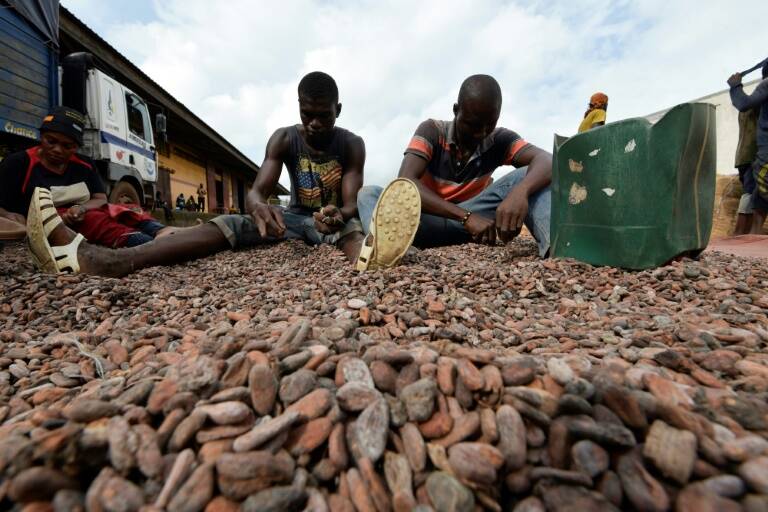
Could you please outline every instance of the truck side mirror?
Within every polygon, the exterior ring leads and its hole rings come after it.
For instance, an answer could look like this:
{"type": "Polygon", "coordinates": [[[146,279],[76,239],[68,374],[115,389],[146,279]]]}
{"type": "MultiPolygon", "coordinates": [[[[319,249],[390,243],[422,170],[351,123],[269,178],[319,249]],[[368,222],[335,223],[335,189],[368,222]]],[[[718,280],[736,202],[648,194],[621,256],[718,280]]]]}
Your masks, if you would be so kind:
{"type": "Polygon", "coordinates": [[[161,113],[158,113],[155,118],[155,128],[157,133],[165,134],[167,130],[167,119],[165,115],[161,113]]]}

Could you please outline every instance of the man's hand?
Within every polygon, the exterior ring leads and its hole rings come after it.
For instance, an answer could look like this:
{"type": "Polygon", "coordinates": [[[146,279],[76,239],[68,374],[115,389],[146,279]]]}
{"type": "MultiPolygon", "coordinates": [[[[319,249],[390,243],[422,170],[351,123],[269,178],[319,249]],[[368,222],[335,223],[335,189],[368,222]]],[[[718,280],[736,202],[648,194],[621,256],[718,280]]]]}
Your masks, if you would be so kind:
{"type": "Polygon", "coordinates": [[[503,243],[505,243],[515,238],[522,228],[526,216],[528,212],[528,197],[526,193],[518,187],[514,187],[500,204],[496,212],[496,227],[499,233],[499,237],[503,243]]]}
{"type": "Polygon", "coordinates": [[[26,225],[26,219],[23,215],[12,212],[6,212],[0,213],[0,216],[7,219],[21,224],[26,225]]]}
{"type": "Polygon", "coordinates": [[[492,220],[475,213],[472,213],[469,217],[464,225],[465,229],[469,232],[475,242],[479,243],[492,245],[495,244],[496,234],[495,222],[492,220]]]}
{"type": "Polygon", "coordinates": [[[737,86],[741,84],[742,82],[742,77],[741,73],[736,73],[732,74],[727,81],[728,85],[732,88],[737,86]]]}
{"type": "Polygon", "coordinates": [[[249,213],[257,227],[259,233],[262,238],[271,237],[280,238],[284,236],[286,228],[283,217],[282,210],[278,207],[261,203],[254,205],[249,213]]]}
{"type": "Polygon", "coordinates": [[[318,232],[325,234],[332,234],[342,229],[345,223],[343,216],[339,208],[333,205],[328,205],[313,214],[315,227],[318,232]]]}
{"type": "Polygon", "coordinates": [[[83,220],[86,209],[80,205],[73,205],[65,212],[61,216],[66,225],[73,226],[79,223],[83,220]]]}

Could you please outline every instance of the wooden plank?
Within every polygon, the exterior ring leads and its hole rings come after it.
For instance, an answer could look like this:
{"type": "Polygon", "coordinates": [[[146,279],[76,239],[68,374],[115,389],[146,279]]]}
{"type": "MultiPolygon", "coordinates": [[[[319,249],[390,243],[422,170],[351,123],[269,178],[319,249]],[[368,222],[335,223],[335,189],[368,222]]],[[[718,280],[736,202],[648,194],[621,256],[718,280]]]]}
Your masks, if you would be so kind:
{"type": "Polygon", "coordinates": [[[13,103],[7,105],[3,103],[0,107],[0,117],[10,120],[17,123],[26,124],[33,127],[37,127],[40,125],[45,112],[41,114],[37,115],[13,107],[13,103]]]}
{"type": "Polygon", "coordinates": [[[0,40],[2,40],[7,44],[34,61],[44,64],[48,61],[48,55],[51,50],[46,45],[42,38],[29,35],[4,18],[0,17],[0,40]]]}
{"type": "Polygon", "coordinates": [[[44,115],[48,113],[48,104],[39,102],[31,102],[23,98],[20,98],[12,94],[7,94],[0,86],[0,105],[7,105],[20,110],[23,112],[34,112],[34,114],[42,119],[44,115]]]}
{"type": "Polygon", "coordinates": [[[11,84],[16,87],[22,88],[38,95],[41,97],[46,98],[46,102],[49,95],[49,89],[43,85],[30,81],[24,78],[2,69],[0,69],[0,82],[6,82],[11,84]]]}
{"type": "Polygon", "coordinates": [[[43,37],[14,12],[3,7],[0,11],[0,117],[20,126],[25,125],[32,128],[37,127],[48,110],[51,103],[51,81],[52,51],[45,43],[43,37]]]}
{"type": "Polygon", "coordinates": [[[11,84],[0,80],[0,94],[7,99],[13,99],[17,101],[22,101],[32,106],[44,109],[48,110],[51,104],[49,97],[45,97],[30,91],[15,87],[11,84]]]}
{"type": "Polygon", "coordinates": [[[48,83],[48,68],[29,60],[25,63],[17,61],[19,54],[13,50],[5,46],[0,41],[0,69],[4,69],[36,83],[48,83]]]}

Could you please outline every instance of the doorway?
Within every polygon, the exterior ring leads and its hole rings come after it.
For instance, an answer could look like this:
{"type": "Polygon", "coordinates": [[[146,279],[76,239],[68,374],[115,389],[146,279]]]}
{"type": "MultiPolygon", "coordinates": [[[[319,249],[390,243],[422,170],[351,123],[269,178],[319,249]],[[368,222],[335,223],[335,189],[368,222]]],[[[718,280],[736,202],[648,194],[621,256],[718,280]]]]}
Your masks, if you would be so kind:
{"type": "Polygon", "coordinates": [[[237,185],[236,183],[237,191],[237,206],[241,214],[245,214],[245,187],[243,182],[241,179],[237,179],[237,185]]]}

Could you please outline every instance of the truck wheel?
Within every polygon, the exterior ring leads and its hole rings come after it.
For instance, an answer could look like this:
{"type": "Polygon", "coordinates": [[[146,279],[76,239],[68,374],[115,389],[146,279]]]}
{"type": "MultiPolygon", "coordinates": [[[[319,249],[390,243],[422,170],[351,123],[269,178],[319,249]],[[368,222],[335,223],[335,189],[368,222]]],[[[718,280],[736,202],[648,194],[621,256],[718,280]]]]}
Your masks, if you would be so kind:
{"type": "Polygon", "coordinates": [[[113,188],[109,197],[109,202],[115,204],[134,204],[141,205],[141,200],[138,192],[132,184],[126,181],[119,181],[113,188]]]}

